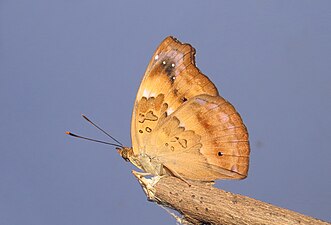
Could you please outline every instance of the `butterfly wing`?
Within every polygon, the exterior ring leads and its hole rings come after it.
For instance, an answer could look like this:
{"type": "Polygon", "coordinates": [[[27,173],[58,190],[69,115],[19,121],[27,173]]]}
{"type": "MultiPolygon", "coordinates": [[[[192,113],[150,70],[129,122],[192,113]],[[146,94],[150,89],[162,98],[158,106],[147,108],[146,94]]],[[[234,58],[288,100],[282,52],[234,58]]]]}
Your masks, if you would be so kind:
{"type": "Polygon", "coordinates": [[[133,151],[135,155],[145,153],[154,158],[172,172],[186,179],[205,181],[212,181],[216,179],[240,179],[247,176],[249,157],[248,133],[239,115],[230,103],[220,97],[215,86],[195,65],[195,49],[188,44],[183,44],[172,37],[167,37],[156,50],[149,64],[137,94],[132,115],[131,132],[133,151]]]}
{"type": "Polygon", "coordinates": [[[218,91],[212,82],[204,75],[203,75],[195,65],[195,50],[191,45],[182,43],[172,37],[167,37],[160,45],[155,52],[148,66],[137,94],[132,115],[131,130],[131,135],[134,154],[137,154],[144,150],[144,145],[148,143],[152,133],[158,123],[162,122],[162,120],[174,112],[178,107],[191,98],[200,94],[208,94],[214,96],[218,95],[218,91]]]}
{"type": "Polygon", "coordinates": [[[231,104],[223,98],[219,96],[201,95],[194,97],[177,109],[174,113],[167,117],[161,125],[157,126],[148,146],[146,146],[146,151],[152,158],[155,157],[167,168],[175,174],[187,179],[205,181],[212,181],[218,179],[241,179],[247,176],[249,161],[249,151],[248,132],[240,116],[231,104]]]}

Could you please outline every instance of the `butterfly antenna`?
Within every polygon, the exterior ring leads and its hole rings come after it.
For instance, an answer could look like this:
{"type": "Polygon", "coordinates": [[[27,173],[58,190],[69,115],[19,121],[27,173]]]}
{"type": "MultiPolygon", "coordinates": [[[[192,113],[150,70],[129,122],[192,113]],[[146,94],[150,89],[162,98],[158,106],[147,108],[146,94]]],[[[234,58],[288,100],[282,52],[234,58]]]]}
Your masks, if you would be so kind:
{"type": "Polygon", "coordinates": [[[123,144],[117,140],[101,128],[96,124],[93,122],[83,114],[82,113],[82,117],[90,123],[95,127],[98,129],[113,140],[114,141],[118,143],[122,148],[123,146],[123,144]]]}
{"type": "Polygon", "coordinates": [[[100,143],[109,145],[122,148],[124,146],[116,144],[103,141],[98,140],[85,137],[78,135],[75,134],[67,131],[66,134],[74,137],[82,139],[91,141],[100,143]]]}

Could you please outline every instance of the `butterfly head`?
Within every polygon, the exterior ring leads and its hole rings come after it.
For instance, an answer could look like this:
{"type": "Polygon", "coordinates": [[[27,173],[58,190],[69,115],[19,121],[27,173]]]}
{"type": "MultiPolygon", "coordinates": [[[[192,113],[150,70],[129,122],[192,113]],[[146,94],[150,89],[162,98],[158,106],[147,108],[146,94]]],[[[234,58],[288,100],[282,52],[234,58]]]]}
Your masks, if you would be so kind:
{"type": "Polygon", "coordinates": [[[130,161],[130,159],[133,154],[133,149],[130,147],[118,147],[120,148],[116,148],[121,157],[126,161],[130,161]]]}

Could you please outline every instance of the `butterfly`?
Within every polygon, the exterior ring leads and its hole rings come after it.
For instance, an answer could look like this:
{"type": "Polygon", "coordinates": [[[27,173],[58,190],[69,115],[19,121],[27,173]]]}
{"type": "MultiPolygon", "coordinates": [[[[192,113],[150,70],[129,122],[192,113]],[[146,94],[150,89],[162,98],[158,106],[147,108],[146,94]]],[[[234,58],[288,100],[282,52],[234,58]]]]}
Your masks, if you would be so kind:
{"type": "Polygon", "coordinates": [[[195,49],[189,44],[182,43],[173,37],[169,36],[163,40],[155,52],[147,68],[137,94],[134,104],[131,125],[131,131],[132,147],[124,147],[118,148],[119,154],[127,161],[149,174],[156,176],[169,175],[185,180],[212,182],[218,179],[242,179],[246,177],[248,172],[250,150],[247,129],[235,108],[226,100],[220,96],[216,87],[197,67],[195,63],[195,49]]]}

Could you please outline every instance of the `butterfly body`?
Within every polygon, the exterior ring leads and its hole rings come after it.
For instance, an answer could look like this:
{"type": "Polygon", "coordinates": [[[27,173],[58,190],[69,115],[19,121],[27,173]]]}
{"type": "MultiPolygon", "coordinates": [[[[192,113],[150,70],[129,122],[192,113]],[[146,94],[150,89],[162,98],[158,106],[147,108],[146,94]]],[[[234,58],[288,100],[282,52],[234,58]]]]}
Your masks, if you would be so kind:
{"type": "Polygon", "coordinates": [[[213,181],[217,179],[241,179],[247,176],[249,160],[249,150],[248,132],[239,114],[230,103],[220,96],[215,85],[195,66],[195,49],[190,45],[181,43],[173,37],[167,37],[160,45],[154,54],[147,69],[137,94],[133,111],[131,129],[132,148],[123,148],[118,150],[122,157],[144,171],[153,175],[169,175],[179,177],[183,179],[201,181],[213,181]]]}

